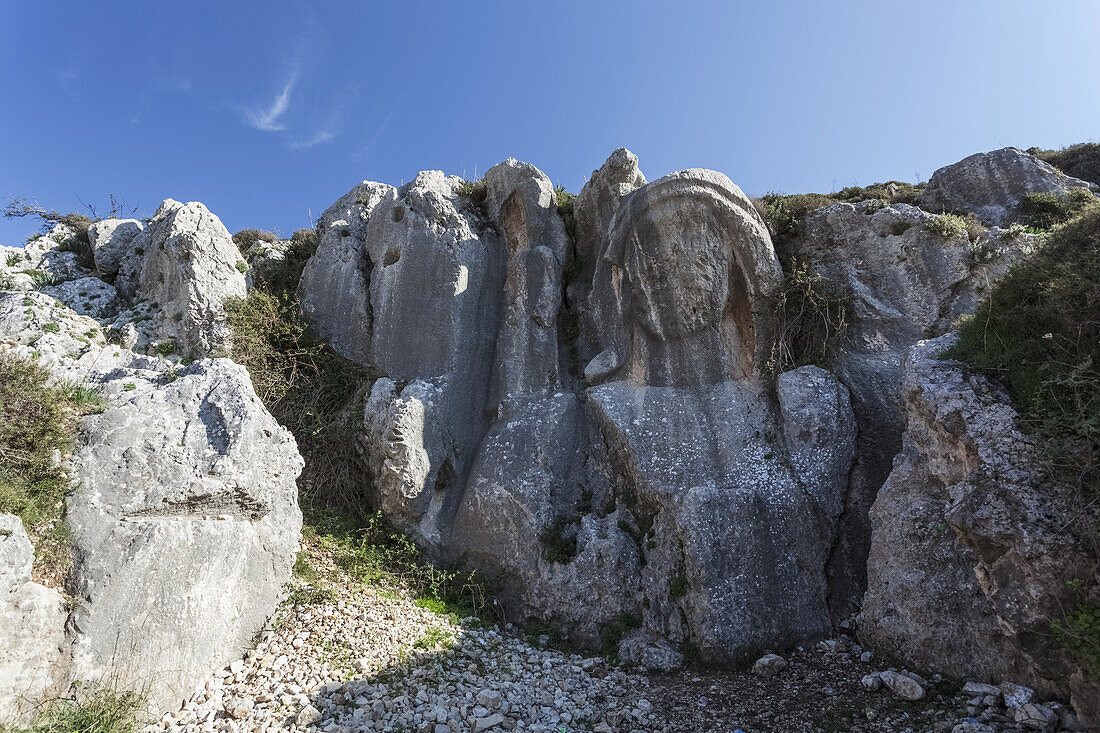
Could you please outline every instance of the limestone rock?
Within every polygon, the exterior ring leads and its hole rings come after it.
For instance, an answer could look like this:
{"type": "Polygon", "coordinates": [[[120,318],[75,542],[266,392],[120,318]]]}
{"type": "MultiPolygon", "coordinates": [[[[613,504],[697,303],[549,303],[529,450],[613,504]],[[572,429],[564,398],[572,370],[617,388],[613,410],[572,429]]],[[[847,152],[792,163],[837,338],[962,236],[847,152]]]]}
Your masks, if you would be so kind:
{"type": "Polygon", "coordinates": [[[622,201],[602,242],[586,307],[590,341],[618,356],[619,364],[612,370],[602,369],[604,380],[627,379],[651,385],[701,385],[749,377],[764,364],[769,332],[766,320],[766,300],[783,278],[766,226],[744,194],[722,174],[696,169],[673,173],[637,189],[622,201]]]}
{"type": "Polygon", "coordinates": [[[0,723],[25,722],[32,712],[33,706],[46,699],[64,692],[65,668],[65,600],[57,590],[31,581],[33,548],[20,519],[12,514],[0,514],[0,723]]]}
{"type": "MultiPolygon", "coordinates": [[[[860,633],[868,642],[918,666],[932,666],[950,674],[1019,679],[1045,692],[1059,692],[1052,679],[1070,679],[1071,691],[1083,717],[1095,714],[1096,690],[1074,676],[1076,662],[1041,642],[1041,630],[1063,613],[1067,581],[1078,568],[1089,567],[1081,540],[1074,536],[1070,498],[1039,471],[1033,442],[1019,430],[1016,413],[1001,389],[983,377],[966,372],[959,363],[937,357],[954,343],[952,335],[920,343],[911,350],[902,388],[907,423],[902,450],[871,511],[872,538],[860,633]]],[[[1013,694],[1003,688],[1008,705],[1013,694]]]]}
{"type": "Polygon", "coordinates": [[[925,691],[922,684],[909,675],[887,670],[888,671],[881,672],[879,676],[883,684],[897,696],[909,700],[918,700],[924,697],[925,691]]]}
{"type": "Polygon", "coordinates": [[[66,281],[58,285],[42,288],[42,292],[54,298],[72,309],[79,315],[87,315],[102,319],[118,311],[119,303],[115,288],[97,277],[84,277],[74,280],[66,281]]]}
{"type": "Polygon", "coordinates": [[[850,304],[851,322],[836,356],[838,377],[849,390],[858,428],[856,453],[836,548],[830,561],[830,596],[834,622],[857,610],[865,585],[866,555],[870,537],[869,510],[901,446],[902,418],[899,408],[902,365],[909,348],[919,340],[944,334],[960,315],[971,312],[993,282],[1024,257],[1033,243],[1029,236],[1007,239],[994,230],[972,244],[964,232],[945,239],[928,228],[934,216],[904,203],[886,206],[877,200],[853,204],[837,204],[811,214],[804,222],[802,236],[787,245],[786,256],[807,265],[850,304]]]}
{"type": "Polygon", "coordinates": [[[613,216],[626,196],[647,183],[645,176],[639,169],[637,156],[624,147],[613,152],[600,168],[594,171],[574,201],[574,214],[576,221],[576,243],[569,260],[576,277],[567,285],[570,300],[579,304],[586,298],[591,285],[597,259],[600,255],[603,241],[610,228],[613,216]]]}
{"type": "Polygon", "coordinates": [[[122,260],[134,256],[133,241],[144,227],[138,220],[130,219],[107,218],[94,223],[89,227],[88,234],[92,249],[96,269],[101,273],[108,276],[116,274],[119,270],[122,260]]]}
{"type": "Polygon", "coordinates": [[[177,353],[186,358],[199,358],[219,353],[228,346],[229,334],[224,315],[224,301],[230,297],[245,297],[245,277],[236,267],[242,258],[223,223],[199,202],[184,204],[167,198],[157,210],[150,224],[132,240],[133,256],[122,260],[115,285],[120,295],[129,302],[142,301],[153,305],[151,329],[161,343],[172,342],[177,353]]]}
{"type": "Polygon", "coordinates": [[[1007,147],[998,150],[971,155],[958,162],[935,171],[921,194],[920,204],[923,209],[933,212],[964,212],[973,211],[982,222],[989,225],[1006,226],[1017,219],[1019,206],[1025,194],[1050,192],[1063,194],[1074,188],[1090,188],[1086,181],[1067,176],[1049,164],[1016,148],[1007,147]]]}
{"type": "Polygon", "coordinates": [[[759,659],[753,664],[752,671],[755,675],[766,677],[770,677],[774,676],[787,667],[787,661],[780,656],[773,654],[766,654],[759,659]]]}
{"type": "Polygon", "coordinates": [[[73,680],[109,680],[123,688],[148,689],[150,708],[160,710],[186,696],[207,672],[239,657],[274,610],[296,555],[301,522],[295,480],[303,465],[290,433],[276,423],[255,395],[245,369],[224,359],[196,362],[180,372],[179,378],[154,390],[133,390],[102,414],[86,417],[70,464],[78,486],[66,502],[76,558],[71,589],[80,602],[72,617],[73,680]]]}

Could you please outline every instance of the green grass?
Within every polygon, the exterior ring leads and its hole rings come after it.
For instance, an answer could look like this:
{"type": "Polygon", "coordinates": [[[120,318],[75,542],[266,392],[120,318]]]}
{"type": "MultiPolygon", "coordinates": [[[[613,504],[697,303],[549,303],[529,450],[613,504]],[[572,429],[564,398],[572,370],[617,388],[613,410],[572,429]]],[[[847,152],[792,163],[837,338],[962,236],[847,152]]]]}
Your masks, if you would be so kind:
{"type": "Polygon", "coordinates": [[[176,354],[178,350],[177,343],[172,340],[167,340],[158,343],[155,349],[155,353],[160,356],[165,357],[176,354]]]}
{"type": "Polygon", "coordinates": [[[1097,200],[1092,193],[1084,189],[1074,189],[1063,195],[1051,192],[1027,194],[1022,198],[1019,209],[1019,215],[1027,225],[1042,230],[1046,230],[1071,220],[1087,208],[1095,204],[1097,200]]]}
{"type": "Polygon", "coordinates": [[[783,283],[774,297],[775,340],[765,371],[777,375],[790,369],[811,364],[826,368],[832,367],[836,349],[843,338],[852,320],[851,300],[839,289],[811,270],[807,263],[792,260],[786,269],[783,283]]]}
{"type": "Polygon", "coordinates": [[[450,647],[454,644],[455,640],[454,635],[450,632],[444,629],[437,627],[432,627],[422,634],[414,643],[414,649],[431,650],[450,647]]]}
{"type": "Polygon", "coordinates": [[[1100,143],[1080,143],[1057,150],[1045,150],[1037,148],[1029,148],[1027,152],[1049,163],[1068,175],[1100,185],[1100,143]]]}
{"type": "Polygon", "coordinates": [[[403,587],[416,599],[416,605],[457,621],[465,617],[483,615],[488,609],[488,590],[476,573],[437,568],[412,541],[389,525],[379,511],[365,519],[333,513],[314,516],[303,531],[310,541],[317,544],[321,552],[332,557],[337,567],[355,581],[382,588],[403,587]]]}
{"type": "Polygon", "coordinates": [[[1100,475],[1096,445],[1100,443],[1100,206],[1093,202],[1080,217],[1051,231],[1034,256],[1012,270],[994,286],[987,300],[961,325],[959,342],[948,354],[999,380],[1007,388],[1021,415],[1022,426],[1040,439],[1054,472],[1087,495],[1100,496],[1100,475]]]}
{"type": "Polygon", "coordinates": [[[462,181],[455,190],[466,201],[470,208],[483,214],[485,213],[485,205],[487,197],[487,186],[483,177],[473,181],[462,181]]]}
{"type": "Polygon", "coordinates": [[[951,238],[967,231],[967,219],[957,214],[943,213],[934,216],[926,225],[927,229],[934,234],[946,239],[951,238]]]}
{"type": "Polygon", "coordinates": [[[249,268],[248,264],[243,260],[237,261],[235,266],[238,271],[243,274],[248,272],[249,268]]]}
{"type": "Polygon", "coordinates": [[[50,385],[48,370],[34,362],[0,351],[0,512],[11,513],[20,517],[36,548],[36,564],[51,578],[63,573],[69,562],[69,543],[67,530],[62,518],[67,479],[53,460],[54,450],[64,454],[70,447],[78,418],[83,414],[103,410],[103,401],[97,392],[75,384],[50,385]]]}
{"type": "Polygon", "coordinates": [[[78,690],[75,699],[58,699],[47,703],[29,727],[10,729],[12,733],[132,733],[140,727],[139,712],[144,700],[140,695],[130,692],[119,692],[102,688],[90,690],[78,690]]]}

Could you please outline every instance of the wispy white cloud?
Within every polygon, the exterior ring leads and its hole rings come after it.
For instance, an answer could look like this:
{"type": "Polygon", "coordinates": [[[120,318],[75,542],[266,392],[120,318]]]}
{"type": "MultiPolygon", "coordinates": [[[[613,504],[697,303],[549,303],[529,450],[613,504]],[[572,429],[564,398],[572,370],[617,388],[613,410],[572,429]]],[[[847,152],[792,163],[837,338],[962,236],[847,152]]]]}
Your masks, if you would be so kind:
{"type": "Polygon", "coordinates": [[[270,105],[257,109],[241,108],[240,110],[246,124],[257,130],[264,131],[284,131],[288,128],[282,119],[290,107],[291,95],[301,72],[300,63],[296,62],[287,81],[270,105]]]}
{"type": "Polygon", "coordinates": [[[291,140],[288,144],[291,149],[299,149],[310,148],[322,143],[329,142],[335,139],[336,130],[326,127],[319,130],[310,137],[303,140],[291,140]]]}

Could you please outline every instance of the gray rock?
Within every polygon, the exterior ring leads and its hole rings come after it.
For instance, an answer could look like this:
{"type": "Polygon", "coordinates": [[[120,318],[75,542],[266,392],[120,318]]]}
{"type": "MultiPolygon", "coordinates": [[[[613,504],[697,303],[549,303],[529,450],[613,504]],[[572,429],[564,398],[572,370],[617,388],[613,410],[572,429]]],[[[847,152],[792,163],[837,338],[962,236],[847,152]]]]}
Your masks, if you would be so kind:
{"type": "Polygon", "coordinates": [[[27,722],[39,702],[65,692],[65,637],[64,630],[67,613],[63,596],[56,590],[32,581],[33,548],[20,519],[12,514],[0,514],[0,719],[4,724],[27,722]]]}
{"type": "Polygon", "coordinates": [[[883,684],[897,696],[909,700],[918,700],[923,698],[925,694],[925,689],[919,681],[908,675],[888,670],[880,673],[880,677],[883,684]]]}
{"type": "Polygon", "coordinates": [[[320,722],[323,716],[320,710],[310,704],[306,704],[297,714],[295,720],[299,726],[310,726],[320,722]]]}
{"type": "Polygon", "coordinates": [[[974,719],[969,719],[955,725],[952,729],[952,733],[997,733],[993,728],[974,719]]]}
{"type": "Polygon", "coordinates": [[[295,480],[303,465],[290,433],[276,423],[253,392],[246,370],[226,359],[196,362],[180,372],[179,378],[155,390],[132,391],[129,398],[98,415],[86,417],[70,463],[78,486],[66,502],[76,559],[71,589],[80,602],[72,617],[72,678],[94,682],[106,679],[123,688],[136,688],[148,692],[150,709],[160,710],[189,695],[206,673],[240,657],[275,608],[297,552],[301,522],[295,480]]]}
{"type": "Polygon", "coordinates": [[[972,245],[964,233],[945,239],[928,229],[933,216],[905,203],[886,207],[876,200],[853,204],[837,204],[811,214],[804,222],[803,235],[787,245],[786,255],[805,264],[850,303],[851,323],[836,355],[838,377],[849,390],[858,428],[856,454],[835,549],[829,565],[831,603],[834,622],[858,610],[866,581],[866,557],[870,539],[869,510],[900,449],[903,421],[899,407],[902,365],[909,348],[918,340],[945,333],[960,315],[971,312],[993,282],[1024,256],[1032,244],[1026,237],[1007,240],[991,235],[972,245]],[[977,246],[988,255],[977,263],[974,253],[977,246]]]}
{"type": "Polygon", "coordinates": [[[982,696],[993,695],[1000,697],[1001,693],[1001,689],[997,686],[971,681],[967,681],[962,688],[963,693],[969,695],[978,695],[982,696]]]}
{"type": "MultiPolygon", "coordinates": [[[[1051,683],[1050,664],[1061,666],[1082,711],[1087,714],[1095,695],[1074,671],[1076,662],[1039,642],[1043,628],[1063,612],[1067,580],[1088,554],[1072,533],[1064,531],[1076,513],[1070,496],[1043,477],[1033,441],[1020,430],[1017,414],[999,386],[938,355],[955,342],[951,335],[913,346],[902,386],[907,424],[903,446],[871,512],[873,531],[860,635],[876,647],[918,666],[934,666],[948,674],[1020,679],[1049,694],[1059,691],[1051,683]]],[[[1027,702],[1003,686],[1007,705],[1014,707],[1027,702]]]]}
{"type": "Polygon", "coordinates": [[[1010,682],[1003,682],[999,689],[1004,701],[1006,707],[1012,709],[1019,708],[1032,702],[1035,698],[1035,691],[1028,687],[1010,682]]]}
{"type": "Polygon", "coordinates": [[[157,305],[150,310],[151,322],[142,324],[142,329],[150,331],[158,342],[174,341],[178,355],[186,358],[200,358],[220,353],[228,348],[230,334],[225,323],[224,302],[229,297],[244,297],[246,291],[244,275],[236,268],[242,257],[222,222],[201,203],[193,202],[185,204],[167,198],[160,206],[148,226],[133,239],[132,246],[135,254],[121,262],[115,285],[120,295],[129,302],[142,301],[157,305]]]}
{"type": "Polygon", "coordinates": [[[574,276],[567,285],[567,294],[571,302],[580,303],[586,298],[591,287],[594,271],[613,218],[624,198],[647,182],[639,168],[637,156],[625,148],[619,148],[613,152],[600,168],[594,171],[574,201],[574,216],[576,220],[576,244],[569,261],[574,276]]]}
{"type": "Polygon", "coordinates": [[[776,675],[788,666],[787,661],[780,656],[773,654],[767,654],[758,659],[753,665],[752,672],[758,676],[767,677],[771,677],[776,675]]]}
{"type": "Polygon", "coordinates": [[[105,275],[114,275],[119,271],[121,262],[125,259],[135,256],[133,241],[144,227],[138,220],[130,219],[107,218],[94,223],[89,227],[88,234],[92,248],[96,270],[105,275]]]}
{"type": "Polygon", "coordinates": [[[80,315],[86,315],[98,318],[106,318],[118,310],[119,304],[116,289],[97,277],[84,277],[74,280],[66,281],[58,285],[42,288],[42,292],[58,300],[80,315]]]}
{"type": "Polygon", "coordinates": [[[475,721],[474,727],[477,732],[485,731],[500,725],[505,720],[503,715],[499,713],[495,713],[485,717],[477,718],[475,721]]]}
{"type": "Polygon", "coordinates": [[[785,447],[796,475],[833,522],[844,510],[845,491],[854,455],[856,427],[848,390],[831,374],[816,366],[806,366],[779,374],[776,387],[780,408],[780,417],[785,447]]]}
{"type": "Polygon", "coordinates": [[[1013,717],[1016,723],[1026,729],[1043,731],[1048,733],[1054,730],[1058,722],[1058,717],[1055,712],[1048,707],[1032,703],[1027,703],[1013,709],[1013,717]]]}
{"type": "Polygon", "coordinates": [[[882,680],[881,673],[876,672],[865,676],[861,680],[861,684],[863,688],[869,691],[876,691],[882,688],[882,680]]]}
{"type": "Polygon", "coordinates": [[[997,150],[975,154],[934,172],[921,195],[920,207],[932,212],[974,212],[982,223],[1004,227],[1017,220],[1019,206],[1025,194],[1050,192],[1063,194],[1075,188],[1089,189],[1089,184],[1085,181],[1067,176],[1049,164],[1016,148],[1008,147],[997,150]]]}

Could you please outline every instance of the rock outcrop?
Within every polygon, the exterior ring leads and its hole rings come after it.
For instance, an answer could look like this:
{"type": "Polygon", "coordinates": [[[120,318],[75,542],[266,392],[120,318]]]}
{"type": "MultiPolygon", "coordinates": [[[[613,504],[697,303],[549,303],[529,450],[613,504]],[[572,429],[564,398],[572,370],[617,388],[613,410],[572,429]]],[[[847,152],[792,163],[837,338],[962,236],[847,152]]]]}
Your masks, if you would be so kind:
{"type": "Polygon", "coordinates": [[[108,681],[124,689],[147,691],[150,707],[161,710],[185,698],[208,672],[240,656],[275,608],[297,552],[301,520],[294,484],[303,464],[290,433],[276,423],[253,392],[246,369],[223,358],[196,362],[181,371],[176,379],[155,389],[129,392],[103,413],[85,418],[71,462],[76,489],[67,499],[67,519],[72,533],[75,562],[69,589],[79,601],[71,619],[73,680],[108,681]]]}
{"type": "Polygon", "coordinates": [[[596,645],[605,627],[627,623],[624,653],[657,666],[675,665],[679,648],[694,646],[706,660],[731,659],[763,645],[821,634],[828,628],[824,570],[845,491],[853,436],[847,391],[821,370],[790,375],[780,386],[792,424],[785,424],[762,370],[770,339],[766,298],[783,279],[767,230],[747,198],[724,175],[702,170],[683,171],[645,185],[633,155],[620,149],[579,198],[578,248],[571,254],[549,179],[534,167],[510,159],[486,173],[484,204],[475,208],[460,181],[425,172],[401,189],[361,183],[323,215],[321,248],[307,266],[300,289],[304,310],[341,353],[384,372],[367,399],[362,442],[380,504],[388,516],[443,558],[458,559],[508,579],[508,608],[516,618],[543,618],[568,628],[575,642],[596,645]],[[562,273],[569,258],[590,263],[591,282],[567,290],[562,273]]]}
{"type": "Polygon", "coordinates": [[[1035,193],[1064,194],[1075,188],[1089,189],[1089,183],[1066,175],[1049,164],[1016,148],[1008,147],[994,151],[972,155],[958,162],[935,171],[929,180],[920,198],[921,207],[932,212],[973,212],[983,224],[1003,227],[1017,220],[1020,204],[1025,195],[1035,193]]]}
{"type": "MultiPolygon", "coordinates": [[[[222,222],[199,202],[184,204],[167,198],[160,206],[147,226],[130,241],[131,255],[121,260],[115,285],[120,295],[130,303],[141,301],[148,305],[151,323],[144,323],[138,330],[143,336],[137,345],[140,349],[155,342],[162,352],[175,352],[186,358],[198,358],[218,354],[227,348],[229,335],[224,320],[224,301],[231,297],[245,297],[245,276],[236,265],[244,261],[222,222]]],[[[117,323],[115,328],[122,328],[133,320],[117,323]]]]}
{"type": "Polygon", "coordinates": [[[102,275],[113,276],[118,272],[122,261],[134,254],[133,240],[140,234],[144,227],[139,221],[131,219],[108,218],[94,223],[88,228],[88,238],[92,248],[95,267],[102,275]]]}
{"type": "Polygon", "coordinates": [[[836,374],[849,390],[858,423],[857,449],[836,549],[830,563],[830,598],[835,620],[844,619],[858,607],[865,585],[866,554],[870,536],[868,513],[900,447],[903,422],[900,406],[901,369],[909,348],[919,340],[945,334],[960,315],[972,312],[991,285],[1034,246],[1035,235],[1009,236],[994,228],[972,243],[964,231],[945,238],[929,228],[935,217],[907,203],[888,206],[874,200],[853,204],[837,204],[811,214],[803,224],[803,235],[788,244],[784,256],[805,264],[849,303],[851,322],[836,355],[836,374]]]}
{"type": "Polygon", "coordinates": [[[951,674],[1023,681],[1048,694],[1068,689],[1084,723],[1098,721],[1100,688],[1059,646],[1050,644],[1051,624],[1073,606],[1067,582],[1076,578],[1096,588],[1096,568],[1075,528],[1094,525],[1096,518],[1087,506],[1083,510],[1071,504],[1070,492],[1043,475],[1033,441],[1020,431],[1017,415],[1004,392],[987,378],[967,372],[960,363],[939,356],[955,342],[950,335],[914,345],[906,365],[903,387],[906,427],[901,451],[871,510],[872,540],[868,566],[868,585],[860,621],[861,635],[874,646],[917,665],[951,674]],[[1085,510],[1085,520],[1073,521],[1085,510]]]}
{"type": "Polygon", "coordinates": [[[33,548],[19,518],[9,514],[0,514],[0,725],[25,719],[39,702],[65,691],[64,658],[67,646],[63,626],[67,615],[65,600],[59,591],[31,581],[33,548]]]}
{"type": "Polygon", "coordinates": [[[73,542],[73,565],[65,589],[74,603],[66,604],[57,590],[30,583],[31,546],[18,518],[4,515],[0,531],[0,721],[24,718],[29,708],[77,683],[138,692],[156,715],[179,704],[208,673],[241,654],[274,612],[296,556],[301,520],[295,483],[303,464],[289,431],[278,425],[254,393],[246,370],[226,359],[205,359],[180,367],[179,356],[146,356],[106,340],[106,334],[120,322],[157,322],[148,296],[190,309],[190,321],[181,317],[178,335],[198,351],[213,347],[222,306],[212,300],[227,280],[216,275],[227,258],[215,219],[200,205],[165,207],[145,233],[160,232],[166,245],[161,255],[178,266],[163,284],[151,269],[137,270],[133,259],[123,260],[137,304],[113,298],[114,288],[45,247],[24,253],[22,261],[44,267],[43,278],[65,281],[34,291],[0,291],[0,348],[47,366],[56,380],[93,389],[105,399],[108,410],[82,419],[71,454],[62,464],[74,485],[65,502],[65,517],[73,542]],[[111,298],[110,308],[84,307],[111,298]]]}

